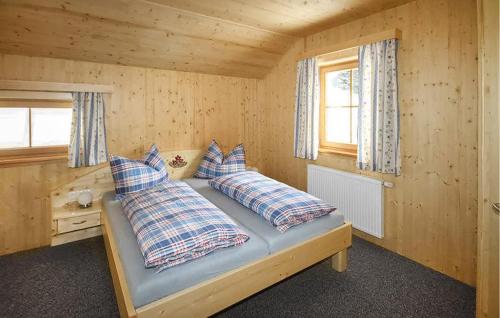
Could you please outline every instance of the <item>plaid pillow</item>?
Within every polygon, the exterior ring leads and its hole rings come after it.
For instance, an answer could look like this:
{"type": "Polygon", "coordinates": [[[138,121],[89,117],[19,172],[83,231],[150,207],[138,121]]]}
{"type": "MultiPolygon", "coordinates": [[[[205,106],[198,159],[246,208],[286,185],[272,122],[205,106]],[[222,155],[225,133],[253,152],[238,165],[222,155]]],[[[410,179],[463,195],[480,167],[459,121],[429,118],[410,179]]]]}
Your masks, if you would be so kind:
{"type": "Polygon", "coordinates": [[[336,210],[333,206],[309,194],[252,171],[246,171],[212,179],[207,183],[213,188],[219,191],[260,215],[267,220],[280,231],[283,232],[292,227],[326,215],[336,210]]]}
{"type": "Polygon", "coordinates": [[[229,153],[224,157],[223,153],[215,140],[212,140],[207,152],[204,157],[194,176],[197,178],[210,179],[216,177],[238,172],[246,171],[245,160],[245,153],[243,145],[241,144],[237,146],[229,153]]]}
{"type": "Polygon", "coordinates": [[[123,211],[128,218],[136,236],[138,244],[144,258],[146,268],[157,266],[158,271],[201,257],[221,248],[240,245],[250,238],[246,235],[231,218],[185,183],[180,181],[168,181],[151,188],[137,193],[132,193],[122,197],[121,202],[123,211]]]}
{"type": "Polygon", "coordinates": [[[222,164],[224,159],[224,155],[218,144],[217,144],[215,140],[212,140],[211,144],[209,145],[208,150],[203,159],[205,161],[218,164],[222,164]]]}
{"type": "Polygon", "coordinates": [[[150,188],[168,179],[168,174],[163,160],[156,145],[152,145],[149,151],[143,160],[133,160],[126,158],[112,155],[110,161],[111,170],[115,185],[115,190],[118,195],[136,192],[150,188]]]}

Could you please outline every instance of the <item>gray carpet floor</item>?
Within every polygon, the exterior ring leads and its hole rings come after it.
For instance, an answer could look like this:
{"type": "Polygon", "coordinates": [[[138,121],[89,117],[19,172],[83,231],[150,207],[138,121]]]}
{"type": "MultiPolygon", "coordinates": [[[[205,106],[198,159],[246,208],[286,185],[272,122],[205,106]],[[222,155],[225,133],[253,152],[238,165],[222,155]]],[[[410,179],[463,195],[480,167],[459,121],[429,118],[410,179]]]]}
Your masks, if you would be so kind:
{"type": "MultiPolygon", "coordinates": [[[[318,264],[220,313],[215,317],[383,317],[474,317],[475,303],[475,290],[470,287],[393,253],[380,248],[356,237],[349,252],[349,267],[345,273],[338,273],[331,269],[327,261],[318,264]]],[[[0,317],[118,317],[118,312],[102,238],[98,237],[51,248],[44,248],[0,257],[0,317]]]]}

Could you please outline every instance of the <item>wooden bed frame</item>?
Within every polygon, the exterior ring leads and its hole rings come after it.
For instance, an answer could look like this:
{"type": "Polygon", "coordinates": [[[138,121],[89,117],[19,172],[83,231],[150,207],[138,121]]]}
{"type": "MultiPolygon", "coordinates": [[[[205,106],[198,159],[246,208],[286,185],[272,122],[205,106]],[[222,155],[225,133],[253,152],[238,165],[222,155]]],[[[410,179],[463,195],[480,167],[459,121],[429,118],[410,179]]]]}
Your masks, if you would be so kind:
{"type": "MultiPolygon", "coordinates": [[[[138,308],[134,308],[114,236],[108,220],[107,212],[104,205],[101,215],[101,225],[111,274],[121,317],[135,317],[139,318],[156,317],[206,317],[216,313],[308,267],[327,258],[332,256],[332,267],[339,272],[345,271],[347,266],[347,248],[351,246],[352,234],[351,224],[347,223],[331,231],[228,272],[138,308]]],[[[198,166],[205,151],[201,150],[181,150],[160,153],[166,162],[170,162],[176,155],[180,155],[189,163],[180,168],[167,167],[170,178],[177,179],[191,177],[198,166]]],[[[113,187],[109,167],[104,167],[102,172],[108,174],[109,190],[113,187]]]]}
{"type": "Polygon", "coordinates": [[[220,275],[136,309],[134,308],[113,234],[108,222],[107,211],[102,212],[102,230],[111,273],[118,305],[121,317],[135,317],[139,318],[154,317],[206,317],[216,313],[310,266],[332,256],[332,268],[339,272],[345,271],[347,267],[347,248],[351,246],[352,232],[351,224],[347,223],[331,231],[233,270],[220,275]]]}

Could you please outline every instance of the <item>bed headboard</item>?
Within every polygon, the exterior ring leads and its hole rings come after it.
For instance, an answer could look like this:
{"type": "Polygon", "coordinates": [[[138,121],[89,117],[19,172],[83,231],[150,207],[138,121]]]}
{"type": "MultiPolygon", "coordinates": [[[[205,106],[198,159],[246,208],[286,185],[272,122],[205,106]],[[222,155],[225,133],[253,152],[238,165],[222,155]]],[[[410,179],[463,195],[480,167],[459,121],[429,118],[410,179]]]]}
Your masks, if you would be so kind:
{"type": "Polygon", "coordinates": [[[193,176],[201,162],[206,150],[181,150],[179,151],[172,151],[162,152],[161,155],[166,163],[168,172],[169,174],[169,178],[175,180],[189,178],[193,176]],[[175,160],[178,155],[181,160],[175,160]]]}
{"type": "MultiPolygon", "coordinates": [[[[66,205],[68,202],[75,201],[77,198],[71,198],[70,193],[88,189],[92,190],[94,201],[99,201],[103,194],[114,189],[114,185],[109,164],[105,163],[102,167],[59,187],[51,192],[51,201],[52,209],[66,205]]],[[[166,164],[170,179],[182,179],[192,177],[194,173],[199,165],[206,150],[195,149],[197,150],[180,150],[160,152],[166,164]]]]}

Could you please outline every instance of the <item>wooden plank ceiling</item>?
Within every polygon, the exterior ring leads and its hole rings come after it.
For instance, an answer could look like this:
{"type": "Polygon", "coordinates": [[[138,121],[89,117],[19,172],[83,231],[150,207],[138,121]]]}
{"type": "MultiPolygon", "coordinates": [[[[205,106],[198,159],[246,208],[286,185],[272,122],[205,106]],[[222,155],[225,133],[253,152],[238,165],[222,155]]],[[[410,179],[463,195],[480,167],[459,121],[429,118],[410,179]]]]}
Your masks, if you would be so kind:
{"type": "Polygon", "coordinates": [[[255,78],[263,78],[298,38],[332,26],[339,25],[412,0],[178,0],[0,0],[0,53],[53,57],[115,64],[255,78]]]}

